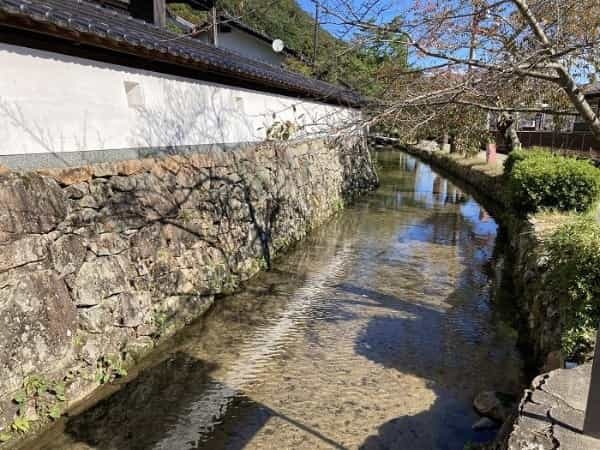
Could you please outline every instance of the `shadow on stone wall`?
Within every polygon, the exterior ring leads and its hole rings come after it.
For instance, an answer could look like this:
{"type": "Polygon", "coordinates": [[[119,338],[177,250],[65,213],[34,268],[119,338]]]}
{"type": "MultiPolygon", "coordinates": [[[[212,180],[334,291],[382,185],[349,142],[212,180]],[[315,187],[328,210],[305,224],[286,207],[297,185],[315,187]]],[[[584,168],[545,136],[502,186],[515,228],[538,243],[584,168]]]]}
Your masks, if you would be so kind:
{"type": "MultiPolygon", "coordinates": [[[[334,214],[344,202],[374,187],[376,180],[366,147],[354,140],[327,144],[321,141],[267,143],[235,152],[198,153],[161,158],[116,162],[63,170],[46,170],[42,174],[11,174],[0,176],[0,315],[7,319],[0,333],[4,345],[0,348],[0,402],[4,413],[0,418],[0,429],[8,425],[16,410],[10,394],[19,388],[25,376],[34,374],[60,380],[70,371],[80,381],[97,373],[109,358],[128,364],[154,346],[156,342],[207,311],[217,295],[231,293],[260,269],[271,267],[274,256],[334,214]]],[[[68,398],[78,398],[90,385],[82,381],[72,385],[68,398]]]]}

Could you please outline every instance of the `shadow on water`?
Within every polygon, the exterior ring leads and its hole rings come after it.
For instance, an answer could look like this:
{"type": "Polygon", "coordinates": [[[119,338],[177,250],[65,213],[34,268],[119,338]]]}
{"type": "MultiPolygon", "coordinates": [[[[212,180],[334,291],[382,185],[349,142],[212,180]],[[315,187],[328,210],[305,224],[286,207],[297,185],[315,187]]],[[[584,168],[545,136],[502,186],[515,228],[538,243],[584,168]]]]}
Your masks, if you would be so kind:
{"type": "MultiPolygon", "coordinates": [[[[253,411],[250,429],[245,428],[244,433],[226,432],[222,430],[198,429],[191,434],[192,439],[184,442],[179,435],[170,441],[170,432],[177,423],[193,413],[193,400],[217,391],[229,393],[232,389],[211,378],[210,373],[216,369],[215,365],[195,358],[183,352],[175,352],[159,364],[144,371],[123,389],[98,403],[94,408],[67,420],[64,431],[76,442],[81,442],[100,450],[165,448],[209,449],[214,448],[243,449],[256,431],[260,430],[271,418],[277,417],[308,433],[332,448],[345,448],[338,443],[308,426],[242,395],[230,397],[221,405],[227,408],[219,422],[232,421],[250,407],[253,411]],[[165,398],[178,399],[178,402],[164,402],[165,398]],[[115,430],[112,434],[106,430],[115,430]],[[206,441],[201,438],[208,435],[206,441]]],[[[215,397],[215,404],[219,403],[215,397]]]]}
{"type": "Polygon", "coordinates": [[[461,449],[467,441],[481,442],[493,438],[494,430],[476,432],[471,427],[478,418],[470,403],[479,391],[492,389],[512,393],[521,389],[521,361],[515,349],[516,337],[499,309],[491,303],[489,279],[484,270],[492,255],[498,227],[486,211],[460,189],[410,157],[398,154],[382,157],[381,188],[320,230],[275,264],[273,270],[252,280],[243,292],[217,302],[209,314],[160,348],[134,379],[89,408],[64,419],[29,449],[176,449],[311,448],[415,449],[461,449]]]}
{"type": "MultiPolygon", "coordinates": [[[[380,426],[376,435],[369,436],[360,448],[367,450],[378,449],[461,449],[466,441],[485,442],[493,438],[497,430],[473,431],[472,426],[477,419],[467,399],[472,398],[474,390],[471,384],[477,367],[465,367],[459,355],[454,355],[453,349],[445,348],[443,317],[450,312],[439,310],[426,303],[406,301],[394,296],[351,285],[341,285],[341,289],[379,303],[381,308],[400,311],[408,315],[408,319],[398,319],[382,315],[372,318],[356,343],[356,352],[361,355],[388,368],[397,370],[404,374],[410,374],[426,380],[426,387],[435,394],[435,399],[428,409],[417,414],[397,417],[380,426]],[[412,331],[418,328],[432,330],[429,339],[424,342],[422,338],[417,342],[411,339],[412,331]]],[[[462,351],[475,351],[479,343],[477,337],[481,334],[476,330],[470,330],[469,326],[477,328],[479,323],[463,324],[460,340],[462,351]]],[[[501,370],[509,355],[496,355],[483,353],[477,357],[479,364],[491,364],[501,370]]],[[[460,294],[455,300],[452,293],[448,299],[449,304],[456,302],[455,307],[460,307],[460,294]]]]}

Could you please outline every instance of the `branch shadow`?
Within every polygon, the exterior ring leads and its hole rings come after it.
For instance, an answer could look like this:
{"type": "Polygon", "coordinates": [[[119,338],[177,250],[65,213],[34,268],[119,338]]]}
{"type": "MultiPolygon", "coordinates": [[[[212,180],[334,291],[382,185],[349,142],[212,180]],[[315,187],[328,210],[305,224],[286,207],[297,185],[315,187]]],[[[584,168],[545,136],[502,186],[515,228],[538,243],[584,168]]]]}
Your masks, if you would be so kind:
{"type": "Polygon", "coordinates": [[[243,395],[239,390],[223,383],[212,376],[219,368],[215,364],[198,359],[182,351],[176,351],[157,364],[142,370],[134,380],[120,386],[116,392],[100,401],[91,408],[79,414],[62,418],[60,425],[68,439],[68,443],[49,432],[30,449],[59,449],[66,445],[84,444],[98,450],[128,449],[132,450],[157,449],[205,449],[226,448],[230,450],[240,450],[246,447],[256,433],[264,427],[271,418],[278,418],[310,435],[329,447],[344,450],[343,446],[320,431],[243,395]],[[234,421],[247,407],[261,412],[252,416],[253,421],[241,430],[224,429],[220,424],[234,421]],[[192,416],[188,427],[183,421],[192,416]],[[201,423],[197,421],[198,417],[205,418],[201,423]],[[205,399],[200,404],[197,399],[205,399]],[[181,433],[182,426],[186,432],[181,433]]]}
{"type": "MultiPolygon", "coordinates": [[[[444,329],[444,318],[448,312],[439,310],[424,302],[403,300],[395,296],[348,284],[337,286],[340,290],[376,303],[382,309],[382,313],[369,321],[365,330],[355,341],[356,353],[384,366],[425,380],[425,387],[433,392],[435,399],[428,409],[416,414],[397,417],[381,425],[377,434],[367,437],[360,447],[365,450],[402,449],[444,449],[452,450],[461,449],[466,441],[485,442],[492,440],[498,428],[474,432],[472,426],[479,418],[470,405],[470,400],[474,395],[471,384],[475,368],[465,367],[459,355],[452,360],[451,355],[456,349],[449,350],[446,346],[446,342],[460,343],[463,351],[468,351],[478,344],[469,338],[479,334],[467,329],[464,336],[443,337],[449,331],[444,329]],[[420,336],[418,340],[413,339],[415,329],[431,330],[430,336],[420,336]],[[392,317],[385,310],[403,313],[407,319],[392,317]]],[[[494,365],[502,366],[502,361],[493,361],[494,365]]],[[[483,354],[478,364],[486,363],[483,354]]],[[[448,303],[455,302],[451,293],[448,303]]],[[[468,327],[475,324],[464,324],[468,327]]]]}
{"type": "Polygon", "coordinates": [[[273,124],[290,121],[297,125],[296,138],[308,139],[356,126],[360,120],[351,109],[275,94],[261,93],[248,89],[198,81],[167,74],[132,68],[38,50],[8,46],[5,50],[15,57],[27,59],[24,63],[36,68],[43,64],[63,74],[65,79],[77,77],[72,86],[62,85],[41,102],[28,95],[13,73],[9,73],[9,78],[16,83],[13,90],[0,97],[0,117],[7,123],[1,137],[7,145],[5,154],[0,155],[21,169],[65,167],[98,163],[108,160],[136,159],[142,156],[201,150],[204,146],[262,142],[267,138],[268,130],[273,124]],[[127,83],[136,85],[136,100],[129,101],[127,83]],[[72,100],[57,99],[64,90],[73,88],[73,95],[67,95],[72,100]],[[42,157],[36,167],[30,160],[34,155],[42,157]],[[100,85],[95,85],[94,79],[101,79],[100,85]],[[111,98],[102,97],[99,91],[111,98]]]}

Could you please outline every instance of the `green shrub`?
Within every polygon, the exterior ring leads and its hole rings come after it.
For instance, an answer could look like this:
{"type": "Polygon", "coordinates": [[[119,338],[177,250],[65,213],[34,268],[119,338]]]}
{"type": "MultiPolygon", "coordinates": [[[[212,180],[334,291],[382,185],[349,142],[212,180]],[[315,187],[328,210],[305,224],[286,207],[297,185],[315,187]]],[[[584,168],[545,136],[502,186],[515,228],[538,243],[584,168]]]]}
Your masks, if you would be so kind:
{"type": "Polygon", "coordinates": [[[506,160],[504,162],[504,173],[510,175],[515,165],[519,162],[532,157],[538,158],[549,157],[553,157],[553,154],[549,151],[542,148],[534,147],[533,148],[525,149],[514,150],[509,153],[506,160]]]}
{"type": "Polygon", "coordinates": [[[206,23],[208,20],[208,13],[194,8],[184,2],[178,2],[174,3],[169,3],[168,6],[169,10],[174,14],[195,25],[200,25],[206,23]]]}
{"type": "Polygon", "coordinates": [[[550,290],[561,299],[560,303],[562,322],[562,344],[563,350],[567,356],[576,356],[584,353],[593,347],[594,334],[600,322],[600,225],[592,217],[580,217],[574,221],[560,227],[549,239],[547,243],[548,255],[548,277],[550,290]]]}
{"type": "Polygon", "coordinates": [[[548,152],[538,151],[525,155],[520,152],[516,152],[509,164],[508,183],[513,207],[517,210],[525,213],[536,212],[542,209],[554,209],[562,211],[573,211],[583,212],[588,210],[596,203],[600,196],[600,170],[594,167],[591,162],[552,154],[548,152]]]}

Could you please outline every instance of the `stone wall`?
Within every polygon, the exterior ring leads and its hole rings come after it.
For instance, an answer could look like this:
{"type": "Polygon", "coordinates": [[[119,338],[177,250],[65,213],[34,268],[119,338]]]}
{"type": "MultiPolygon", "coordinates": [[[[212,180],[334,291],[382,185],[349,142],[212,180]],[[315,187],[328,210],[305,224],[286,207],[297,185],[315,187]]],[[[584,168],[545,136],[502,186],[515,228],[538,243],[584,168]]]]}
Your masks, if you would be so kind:
{"type": "Polygon", "coordinates": [[[46,415],[28,397],[18,405],[14,400],[18,389],[29,388],[32,379],[43,378],[48,386],[66,381],[65,401],[50,388],[46,389],[61,408],[103,383],[123,374],[123,369],[153,347],[158,341],[205,312],[220,294],[230,293],[259,270],[271,265],[276,255],[330,217],[348,201],[378,185],[365,142],[358,138],[348,138],[343,142],[312,141],[289,143],[266,143],[237,151],[175,155],[160,159],[137,160],[34,173],[5,173],[0,176],[0,407],[0,435],[6,434],[17,414],[37,416],[46,415]]]}

